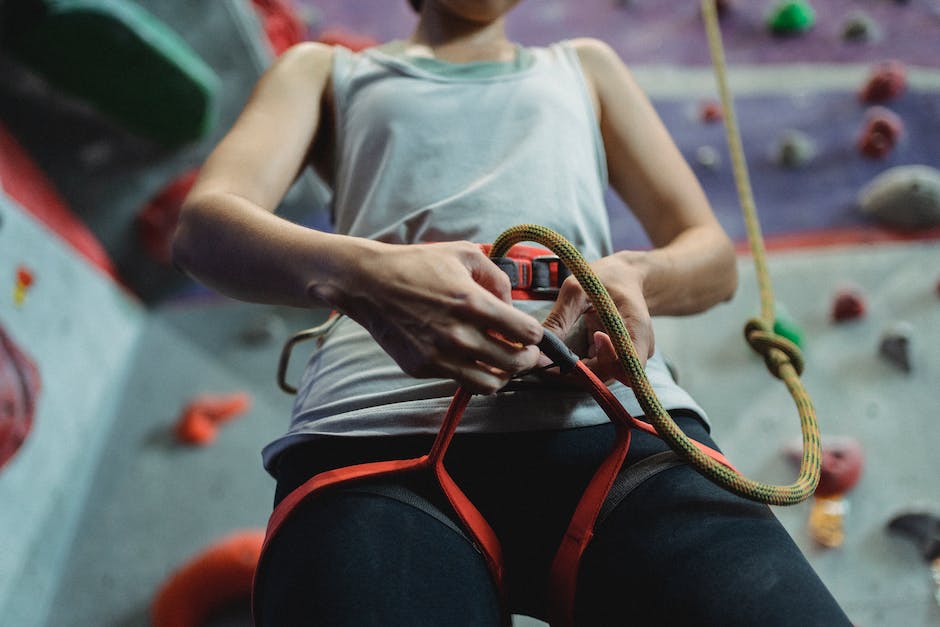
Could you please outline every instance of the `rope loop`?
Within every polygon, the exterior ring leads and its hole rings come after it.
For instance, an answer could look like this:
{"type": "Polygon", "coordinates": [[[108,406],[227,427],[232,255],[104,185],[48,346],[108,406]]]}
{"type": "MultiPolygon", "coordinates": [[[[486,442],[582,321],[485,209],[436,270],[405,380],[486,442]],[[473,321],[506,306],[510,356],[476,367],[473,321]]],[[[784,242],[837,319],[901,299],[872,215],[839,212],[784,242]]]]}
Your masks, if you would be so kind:
{"type": "Polygon", "coordinates": [[[791,364],[797,375],[801,375],[804,368],[804,360],[800,348],[790,340],[774,332],[771,326],[765,320],[758,318],[752,318],[745,325],[744,334],[747,342],[754,351],[762,356],[768,369],[775,378],[783,379],[780,369],[784,364],[791,364]]]}

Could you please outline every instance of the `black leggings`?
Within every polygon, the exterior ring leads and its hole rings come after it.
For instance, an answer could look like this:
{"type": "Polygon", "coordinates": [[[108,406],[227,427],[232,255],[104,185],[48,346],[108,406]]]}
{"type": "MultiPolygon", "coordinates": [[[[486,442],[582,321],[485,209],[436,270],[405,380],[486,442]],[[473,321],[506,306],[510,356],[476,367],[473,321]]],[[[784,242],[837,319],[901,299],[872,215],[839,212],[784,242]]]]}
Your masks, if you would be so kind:
{"type": "MultiPolygon", "coordinates": [[[[848,619],[769,508],[735,496],[709,482],[688,466],[681,465],[659,472],[636,487],[603,521],[582,559],[575,608],[577,626],[648,625],[851,625],[848,619]]],[[[316,497],[300,505],[273,541],[256,581],[264,599],[263,607],[255,607],[257,624],[264,627],[324,626],[343,627],[499,626],[499,602],[481,553],[453,526],[397,498],[342,488],[316,497]]],[[[552,558],[583,488],[614,441],[612,424],[560,431],[457,436],[445,460],[453,477],[493,527],[502,544],[511,612],[546,619],[547,576],[552,558]]],[[[313,475],[328,469],[370,461],[415,457],[427,452],[431,438],[420,436],[372,438],[325,438],[292,448],[279,459],[276,502],[313,475]]],[[[627,466],[667,449],[659,439],[634,429],[627,466]]],[[[693,415],[673,414],[687,435],[717,449],[703,424],[693,415]]],[[[410,479],[407,486],[448,512],[446,503],[430,481],[410,479]]]]}

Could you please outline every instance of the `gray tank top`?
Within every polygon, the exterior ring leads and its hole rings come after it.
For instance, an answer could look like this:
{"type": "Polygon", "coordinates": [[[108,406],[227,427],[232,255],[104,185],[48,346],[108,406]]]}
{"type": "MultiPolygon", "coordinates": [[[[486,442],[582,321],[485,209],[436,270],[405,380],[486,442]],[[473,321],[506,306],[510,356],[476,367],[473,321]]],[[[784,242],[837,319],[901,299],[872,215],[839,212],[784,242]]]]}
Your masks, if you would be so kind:
{"type": "MultiPolygon", "coordinates": [[[[599,128],[576,51],[565,42],[546,47],[519,49],[526,61],[495,72],[492,64],[460,64],[442,70],[426,59],[412,61],[387,47],[355,53],[336,47],[332,75],[336,113],[336,174],[332,207],[336,232],[398,244],[460,240],[490,242],[507,227],[528,221],[561,231],[590,261],[613,253],[604,197],[607,182],[606,159],[599,128]]],[[[410,378],[386,355],[363,327],[343,318],[312,356],[301,380],[289,432],[264,448],[265,466],[293,442],[321,435],[369,436],[435,432],[457,386],[451,381],[410,378]]],[[[587,393],[547,389],[536,392],[509,392],[473,399],[459,428],[466,432],[491,432],[562,428],[601,424],[607,419],[587,393]]],[[[647,374],[664,407],[704,413],[687,393],[676,385],[658,353],[648,361],[647,374]]],[[[634,416],[643,413],[630,389],[617,383],[611,388],[634,416]]],[[[551,303],[523,300],[515,304],[540,318],[547,314],[551,303]]]]}

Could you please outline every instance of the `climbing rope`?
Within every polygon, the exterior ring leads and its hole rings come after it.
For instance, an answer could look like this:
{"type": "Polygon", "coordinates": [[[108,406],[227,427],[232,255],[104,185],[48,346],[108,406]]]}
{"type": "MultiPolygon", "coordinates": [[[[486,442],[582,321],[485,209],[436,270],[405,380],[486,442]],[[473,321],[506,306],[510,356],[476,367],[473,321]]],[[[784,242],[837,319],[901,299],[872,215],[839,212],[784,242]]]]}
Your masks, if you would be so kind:
{"type": "Polygon", "coordinates": [[[774,332],[774,297],[761,232],[727,80],[727,73],[714,0],[702,0],[702,8],[722,104],[735,179],[755,266],[760,295],[761,314],[745,324],[745,337],[749,345],[763,357],[770,372],[785,383],[797,407],[802,431],[803,451],[798,478],[790,485],[772,485],[747,478],[704,454],[684,434],[660,403],[647,378],[629,334],[615,305],[606,290],[578,250],[560,234],[546,227],[528,224],[512,227],[501,234],[493,244],[490,254],[492,258],[504,256],[513,245],[525,241],[536,242],[552,250],[568,268],[583,288],[613,343],[620,363],[647,419],[670,447],[686,461],[710,480],[736,494],[749,499],[775,505],[789,505],[804,501],[813,494],[819,479],[821,453],[819,432],[813,404],[800,380],[803,362],[799,347],[774,332]]]}

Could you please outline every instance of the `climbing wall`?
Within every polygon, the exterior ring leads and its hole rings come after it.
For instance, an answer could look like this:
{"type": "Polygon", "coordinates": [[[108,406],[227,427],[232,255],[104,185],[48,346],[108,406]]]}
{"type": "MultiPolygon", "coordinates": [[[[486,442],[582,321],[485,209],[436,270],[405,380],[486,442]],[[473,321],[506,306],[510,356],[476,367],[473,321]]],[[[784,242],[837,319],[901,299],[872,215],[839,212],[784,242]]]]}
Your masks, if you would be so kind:
{"type": "MultiPolygon", "coordinates": [[[[0,117],[114,263],[120,284],[112,280],[18,203],[0,195],[0,322],[36,364],[42,380],[32,429],[21,449],[0,471],[0,602],[4,624],[145,627],[155,594],[176,568],[221,537],[265,525],[274,485],[260,466],[260,447],[285,429],[291,402],[273,383],[279,345],[293,331],[317,323],[324,314],[233,302],[213,296],[168,266],[141,235],[140,211],[194,168],[233,119],[275,48],[262,29],[273,25],[282,42],[292,29],[265,12],[279,2],[238,0],[203,3],[140,0],[136,4],[179,35],[219,78],[214,124],[200,140],[164,147],[64,94],[1,51],[0,117]],[[234,411],[215,413],[205,396],[248,399],[234,411]]],[[[826,435],[853,438],[862,445],[866,462],[858,483],[847,493],[842,546],[827,549],[809,535],[810,503],[776,512],[858,626],[940,625],[926,562],[913,542],[884,530],[891,518],[908,511],[940,511],[940,467],[931,446],[940,440],[937,407],[940,252],[936,228],[897,229],[858,211],[858,189],[892,167],[917,164],[940,168],[940,114],[940,19],[936,2],[816,1],[813,27],[790,37],[773,36],[766,26],[771,0],[737,0],[722,21],[737,104],[759,209],[768,237],[777,296],[801,335],[808,364],[805,378],[826,435]],[[881,158],[860,154],[857,143],[874,105],[857,97],[875,65],[889,58],[905,63],[906,87],[881,105],[900,119],[904,129],[881,158]],[[833,298],[847,284],[864,298],[864,315],[838,324],[832,317],[833,298]],[[878,352],[884,333],[899,328],[908,332],[908,370],[878,352]],[[780,148],[786,142],[811,149],[803,162],[785,163],[780,148]],[[853,20],[868,23],[870,39],[845,40],[844,32],[853,20]]],[[[580,34],[603,38],[627,60],[704,185],[724,227],[740,242],[743,236],[721,125],[711,120],[715,94],[697,2],[535,0],[521,3],[509,20],[512,36],[533,46],[580,34]]],[[[699,317],[657,320],[657,342],[677,368],[680,379],[708,411],[718,440],[739,468],[761,479],[780,482],[795,475],[785,451],[798,435],[795,413],[785,392],[742,341],[740,327],[758,309],[753,275],[746,254],[740,258],[741,287],[734,300],[699,317]]],[[[310,27],[309,37],[379,40],[407,36],[415,19],[405,0],[294,0],[290,5],[310,27]]],[[[284,215],[326,229],[323,189],[309,176],[290,193],[284,215]]],[[[649,245],[618,199],[607,196],[617,246],[642,247],[649,245]]],[[[211,625],[247,625],[244,603],[235,604],[211,625]]],[[[156,208],[148,225],[165,233],[165,209],[156,208]]],[[[517,627],[542,624],[517,616],[517,627]]],[[[180,191],[168,191],[170,211],[180,191]]]]}
{"type": "Polygon", "coordinates": [[[139,301],[71,249],[63,240],[0,190],[0,326],[34,364],[40,381],[28,391],[35,402],[33,424],[21,446],[0,470],[0,614],[6,624],[41,625],[57,583],[56,577],[69,553],[73,532],[85,507],[85,500],[103,445],[110,434],[135,345],[147,315],[139,301]]]}

